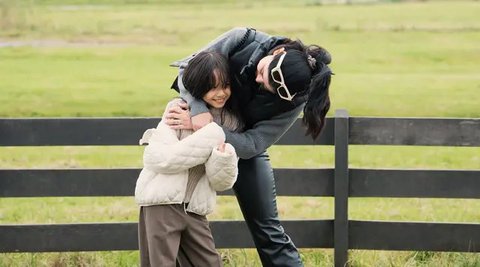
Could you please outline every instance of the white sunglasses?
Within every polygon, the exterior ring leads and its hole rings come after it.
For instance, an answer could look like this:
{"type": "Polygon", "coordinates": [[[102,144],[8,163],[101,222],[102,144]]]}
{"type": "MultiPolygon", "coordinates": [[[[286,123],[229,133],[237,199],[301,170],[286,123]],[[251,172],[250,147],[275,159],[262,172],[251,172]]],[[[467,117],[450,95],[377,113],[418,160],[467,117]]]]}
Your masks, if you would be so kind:
{"type": "Polygon", "coordinates": [[[281,85],[276,89],[278,94],[281,98],[285,100],[290,101],[295,97],[296,93],[292,95],[289,91],[285,83],[284,77],[280,67],[287,52],[283,52],[277,64],[273,69],[272,67],[271,73],[272,79],[279,84],[281,85]]]}

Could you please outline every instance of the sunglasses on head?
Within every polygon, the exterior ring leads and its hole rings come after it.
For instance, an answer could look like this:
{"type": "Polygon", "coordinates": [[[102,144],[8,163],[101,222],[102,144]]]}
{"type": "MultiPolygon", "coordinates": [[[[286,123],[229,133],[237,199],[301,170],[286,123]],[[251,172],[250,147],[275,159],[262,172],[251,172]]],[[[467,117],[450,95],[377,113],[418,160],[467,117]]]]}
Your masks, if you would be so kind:
{"type": "Polygon", "coordinates": [[[292,95],[289,91],[285,83],[284,77],[280,67],[286,55],[286,52],[283,52],[277,64],[273,69],[272,67],[271,74],[272,78],[276,83],[280,84],[276,89],[278,94],[281,98],[285,100],[290,101],[295,97],[296,93],[292,95]]]}

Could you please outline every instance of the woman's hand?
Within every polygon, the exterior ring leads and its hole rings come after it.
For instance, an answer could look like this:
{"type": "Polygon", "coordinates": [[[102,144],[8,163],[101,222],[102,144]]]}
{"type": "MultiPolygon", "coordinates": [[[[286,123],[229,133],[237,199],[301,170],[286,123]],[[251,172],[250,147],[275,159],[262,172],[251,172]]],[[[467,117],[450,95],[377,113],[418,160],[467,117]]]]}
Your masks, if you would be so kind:
{"type": "Polygon", "coordinates": [[[194,132],[195,131],[203,127],[209,123],[213,121],[213,119],[212,115],[208,112],[204,113],[202,113],[195,116],[191,117],[191,121],[194,132]]]}
{"type": "Polygon", "coordinates": [[[177,103],[179,104],[174,106],[167,110],[167,113],[165,119],[165,123],[173,129],[178,130],[189,130],[193,129],[189,110],[188,109],[188,104],[182,101],[180,101],[177,103]]]}

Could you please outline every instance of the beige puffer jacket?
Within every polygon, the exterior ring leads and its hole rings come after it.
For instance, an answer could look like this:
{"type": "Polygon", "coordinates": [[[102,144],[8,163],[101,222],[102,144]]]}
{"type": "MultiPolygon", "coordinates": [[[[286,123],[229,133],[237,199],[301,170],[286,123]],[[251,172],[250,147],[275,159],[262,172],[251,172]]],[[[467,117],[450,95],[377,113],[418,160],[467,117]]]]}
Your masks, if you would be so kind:
{"type": "Polygon", "coordinates": [[[188,179],[188,170],[193,167],[205,163],[205,173],[200,179],[192,194],[189,204],[186,210],[201,215],[207,215],[213,211],[216,203],[216,191],[222,191],[231,188],[235,182],[238,172],[237,164],[238,160],[233,146],[227,143],[224,152],[217,151],[217,146],[225,141],[225,135],[221,127],[213,122],[193,133],[190,130],[185,138],[185,131],[181,135],[179,130],[170,129],[165,123],[160,122],[156,129],[150,129],[145,132],[140,142],[148,144],[145,149],[143,158],[144,166],[137,181],[135,191],[135,201],[141,206],[182,203],[185,197],[188,179]]]}

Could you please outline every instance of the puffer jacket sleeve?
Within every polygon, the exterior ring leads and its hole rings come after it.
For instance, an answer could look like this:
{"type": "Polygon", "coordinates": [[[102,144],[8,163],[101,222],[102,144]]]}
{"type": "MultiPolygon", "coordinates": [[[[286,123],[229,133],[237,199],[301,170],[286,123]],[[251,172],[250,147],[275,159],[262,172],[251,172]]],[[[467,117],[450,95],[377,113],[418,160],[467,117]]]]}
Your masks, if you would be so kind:
{"type": "Polygon", "coordinates": [[[217,191],[223,191],[232,188],[232,187],[236,181],[238,173],[238,158],[232,145],[226,143],[225,152],[221,152],[215,148],[212,150],[212,154],[205,164],[206,175],[213,189],[217,191]]]}
{"type": "Polygon", "coordinates": [[[208,124],[204,127],[185,138],[180,141],[177,135],[177,131],[172,129],[164,123],[164,118],[156,128],[148,130],[141,140],[148,143],[145,149],[143,159],[144,167],[157,172],[170,173],[174,173],[188,169],[197,165],[205,163],[209,159],[213,149],[225,141],[225,134],[220,126],[213,122],[208,124]]]}
{"type": "Polygon", "coordinates": [[[160,123],[156,130],[152,134],[145,150],[143,159],[144,167],[158,172],[173,173],[189,169],[197,165],[205,163],[214,148],[224,141],[225,135],[223,131],[217,124],[212,122],[184,139],[178,140],[175,131],[171,129],[164,123],[160,123]]]}

